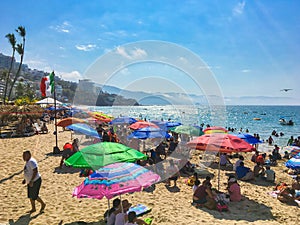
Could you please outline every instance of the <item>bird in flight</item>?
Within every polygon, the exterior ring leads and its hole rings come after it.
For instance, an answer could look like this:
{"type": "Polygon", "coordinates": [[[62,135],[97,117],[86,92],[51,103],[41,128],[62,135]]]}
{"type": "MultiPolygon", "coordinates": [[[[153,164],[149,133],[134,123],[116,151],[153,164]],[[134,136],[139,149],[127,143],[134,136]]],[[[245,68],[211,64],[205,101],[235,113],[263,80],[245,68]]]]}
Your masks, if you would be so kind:
{"type": "Polygon", "coordinates": [[[283,89],[280,91],[285,91],[286,92],[291,90],[293,89],[283,89]]]}

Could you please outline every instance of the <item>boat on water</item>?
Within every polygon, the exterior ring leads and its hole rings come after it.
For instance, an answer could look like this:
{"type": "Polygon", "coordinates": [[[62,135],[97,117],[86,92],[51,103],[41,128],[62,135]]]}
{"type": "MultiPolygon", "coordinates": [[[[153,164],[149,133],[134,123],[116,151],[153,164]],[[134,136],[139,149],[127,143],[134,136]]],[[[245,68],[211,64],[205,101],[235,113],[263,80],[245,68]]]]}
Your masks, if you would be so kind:
{"type": "Polygon", "coordinates": [[[283,125],[290,125],[290,126],[294,125],[294,122],[292,120],[286,121],[285,119],[281,118],[279,121],[280,124],[283,125]]]}

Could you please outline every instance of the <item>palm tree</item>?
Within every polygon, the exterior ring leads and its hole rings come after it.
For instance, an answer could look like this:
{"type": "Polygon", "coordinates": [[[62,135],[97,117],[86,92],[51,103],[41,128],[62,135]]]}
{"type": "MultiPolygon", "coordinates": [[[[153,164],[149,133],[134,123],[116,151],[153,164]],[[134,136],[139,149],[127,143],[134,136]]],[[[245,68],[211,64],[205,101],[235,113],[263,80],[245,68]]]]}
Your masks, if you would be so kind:
{"type": "Polygon", "coordinates": [[[20,75],[20,73],[23,61],[24,55],[25,44],[25,40],[26,32],[25,27],[19,26],[16,30],[16,31],[22,38],[22,44],[17,44],[17,48],[16,49],[19,54],[21,57],[20,63],[16,74],[12,83],[10,89],[8,96],[9,101],[10,100],[11,94],[15,83],[20,75]]]}
{"type": "Polygon", "coordinates": [[[3,98],[3,104],[7,103],[6,102],[6,99],[8,87],[9,81],[9,77],[13,67],[14,58],[16,47],[16,39],[14,34],[12,33],[10,33],[5,36],[9,41],[13,50],[11,60],[10,66],[8,71],[6,75],[5,82],[5,88],[3,98]]]}

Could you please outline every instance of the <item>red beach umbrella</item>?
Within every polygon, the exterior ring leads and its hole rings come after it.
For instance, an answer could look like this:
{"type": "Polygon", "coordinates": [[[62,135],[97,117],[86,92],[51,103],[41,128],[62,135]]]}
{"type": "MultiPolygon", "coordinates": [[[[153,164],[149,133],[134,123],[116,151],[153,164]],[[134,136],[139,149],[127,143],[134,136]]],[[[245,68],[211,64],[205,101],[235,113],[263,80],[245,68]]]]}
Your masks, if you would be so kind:
{"type": "Polygon", "coordinates": [[[187,145],[191,148],[192,148],[203,151],[211,151],[224,153],[241,152],[250,152],[255,150],[255,148],[245,141],[238,137],[234,135],[226,134],[205,134],[187,143],[187,145]]]}
{"type": "MultiPolygon", "coordinates": [[[[249,144],[247,142],[236,136],[228,134],[218,134],[214,133],[216,134],[206,134],[199,137],[187,143],[187,145],[191,148],[192,148],[203,151],[209,151],[223,153],[244,152],[250,152],[255,150],[255,148],[249,144]]],[[[218,181],[218,189],[219,191],[220,183],[220,162],[219,160],[218,181]]]]}

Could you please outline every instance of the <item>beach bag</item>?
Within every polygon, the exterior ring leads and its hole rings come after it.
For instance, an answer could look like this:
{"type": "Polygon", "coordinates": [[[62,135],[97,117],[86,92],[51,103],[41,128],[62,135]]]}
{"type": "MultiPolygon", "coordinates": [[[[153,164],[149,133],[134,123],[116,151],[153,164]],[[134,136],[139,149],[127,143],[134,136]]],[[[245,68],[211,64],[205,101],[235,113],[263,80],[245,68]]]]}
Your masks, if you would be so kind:
{"type": "Polygon", "coordinates": [[[227,196],[224,194],[218,194],[216,198],[217,203],[216,206],[217,210],[220,212],[224,211],[228,211],[229,209],[227,204],[229,203],[229,199],[225,197],[227,196]]]}
{"type": "Polygon", "coordinates": [[[217,203],[216,207],[219,212],[228,211],[229,211],[228,205],[222,200],[219,200],[217,203]]]}

